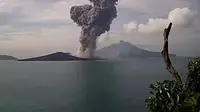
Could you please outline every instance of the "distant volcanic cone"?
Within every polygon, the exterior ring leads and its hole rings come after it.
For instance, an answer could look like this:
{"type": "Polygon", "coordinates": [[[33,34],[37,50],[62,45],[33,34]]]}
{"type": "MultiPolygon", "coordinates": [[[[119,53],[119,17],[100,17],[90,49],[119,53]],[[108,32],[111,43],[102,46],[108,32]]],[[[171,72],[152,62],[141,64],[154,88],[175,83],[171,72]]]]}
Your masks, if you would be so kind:
{"type": "Polygon", "coordinates": [[[110,29],[110,26],[114,18],[115,19],[117,16],[117,12],[116,5],[118,1],[119,0],[88,0],[94,5],[87,5],[89,4],[78,6],[72,6],[70,12],[71,19],[79,26],[81,26],[82,29],[80,37],[80,44],[81,44],[77,55],[78,57],[87,58],[93,58],[94,56],[94,52],[96,49],[96,41],[99,36],[107,31],[107,33],[110,29]]]}

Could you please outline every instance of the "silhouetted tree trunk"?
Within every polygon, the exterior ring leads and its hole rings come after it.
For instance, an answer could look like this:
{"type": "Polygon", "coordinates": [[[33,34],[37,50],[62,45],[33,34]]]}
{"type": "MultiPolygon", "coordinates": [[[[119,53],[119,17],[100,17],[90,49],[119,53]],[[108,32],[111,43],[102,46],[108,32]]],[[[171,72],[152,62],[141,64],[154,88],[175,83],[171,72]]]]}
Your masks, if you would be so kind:
{"type": "Polygon", "coordinates": [[[170,23],[167,29],[166,27],[164,30],[164,35],[163,33],[164,38],[164,42],[163,51],[161,53],[164,59],[166,65],[166,69],[167,69],[169,73],[170,71],[170,75],[171,73],[177,83],[182,85],[182,81],[180,76],[178,72],[177,72],[173,66],[169,57],[168,42],[169,33],[170,33],[172,27],[172,23],[170,23]]]}

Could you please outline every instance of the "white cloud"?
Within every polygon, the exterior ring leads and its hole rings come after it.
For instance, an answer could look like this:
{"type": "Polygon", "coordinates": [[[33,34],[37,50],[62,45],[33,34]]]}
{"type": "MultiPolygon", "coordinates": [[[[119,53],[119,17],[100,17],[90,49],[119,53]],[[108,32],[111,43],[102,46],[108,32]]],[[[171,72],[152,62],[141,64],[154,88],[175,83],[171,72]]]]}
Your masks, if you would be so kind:
{"type": "Polygon", "coordinates": [[[87,3],[87,0],[5,0],[0,2],[1,3],[0,10],[0,54],[9,54],[20,57],[27,57],[35,55],[39,55],[52,52],[60,51],[67,52],[71,52],[73,53],[76,49],[78,45],[78,40],[80,29],[72,21],[69,16],[69,10],[72,5],[77,4],[87,3]]]}
{"type": "Polygon", "coordinates": [[[147,24],[139,24],[138,27],[139,27],[138,31],[141,32],[145,33],[156,32],[162,30],[163,30],[163,29],[167,24],[169,21],[166,19],[153,19],[151,18],[149,19],[147,24]]]}
{"type": "Polygon", "coordinates": [[[127,24],[122,25],[124,26],[122,27],[126,30],[124,31],[128,33],[131,32],[136,31],[138,27],[136,22],[131,22],[127,24]]]}
{"type": "Polygon", "coordinates": [[[192,24],[194,22],[195,12],[194,12],[188,8],[184,8],[180,9],[181,8],[176,8],[176,9],[170,12],[168,18],[168,20],[173,22],[174,24],[175,25],[183,27],[187,27],[187,26],[192,24]]]}
{"type": "Polygon", "coordinates": [[[200,50],[196,48],[200,47],[199,42],[200,42],[199,31],[200,31],[199,22],[195,11],[190,9],[186,7],[187,8],[177,8],[169,12],[168,17],[166,18],[149,18],[147,23],[141,24],[136,24],[135,20],[132,21],[134,22],[129,22],[128,24],[124,24],[124,33],[126,33],[119,36],[115,39],[121,40],[125,40],[130,42],[136,45],[140,45],[149,46],[144,49],[160,51],[161,51],[163,44],[163,38],[162,34],[165,27],[166,28],[170,21],[171,22],[173,23],[173,27],[171,32],[169,42],[170,46],[170,51],[177,54],[178,55],[192,56],[196,56],[200,55],[200,50]],[[151,49],[152,47],[151,46],[155,46],[151,49]]]}
{"type": "MultiPolygon", "coordinates": [[[[55,51],[62,51],[75,53],[78,46],[78,38],[80,34],[80,28],[70,19],[69,14],[70,7],[73,5],[85,4],[90,2],[87,0],[0,0],[0,54],[11,54],[15,56],[24,57],[43,54],[55,51]]],[[[169,20],[174,21],[174,28],[176,23],[181,27],[187,27],[193,29],[188,31],[174,31],[173,29],[174,34],[171,35],[178,36],[177,32],[183,35],[181,37],[187,40],[186,36],[192,38],[197,37],[198,30],[194,31],[194,25],[190,26],[193,18],[194,12],[190,13],[193,10],[183,9],[185,7],[192,7],[189,0],[119,0],[118,7],[119,12],[118,17],[113,23],[111,34],[113,31],[117,32],[121,32],[122,27],[126,29],[127,34],[121,34],[116,37],[111,38],[107,39],[107,34],[102,35],[102,38],[99,38],[99,46],[103,45],[105,41],[109,44],[122,37],[133,43],[140,43],[149,44],[162,43],[162,39],[155,37],[161,35],[160,33],[155,35],[142,32],[157,32],[162,29],[168,24],[169,20]],[[171,10],[176,8],[178,9],[171,12],[168,17],[166,17],[171,10]],[[139,20],[146,20],[151,17],[147,23],[139,20]],[[125,23],[129,23],[123,26],[121,26],[125,23]],[[125,37],[135,37],[133,38],[127,38],[125,37]],[[131,19],[134,22],[130,22],[131,19]],[[123,11],[120,9],[125,9],[123,11]],[[157,18],[159,19],[152,19],[157,18]],[[133,34],[129,33],[132,32],[133,34]]],[[[200,29],[199,21],[196,20],[196,26],[200,29]]],[[[199,0],[195,0],[199,3],[199,0]]],[[[118,35],[115,32],[114,35],[118,35]]]]}
{"type": "Polygon", "coordinates": [[[140,24],[138,25],[134,23],[136,22],[131,22],[127,24],[125,24],[125,31],[131,31],[132,29],[136,29],[138,26],[138,32],[147,33],[151,33],[161,31],[163,31],[163,27],[164,28],[170,23],[168,22],[172,22],[174,24],[174,28],[184,28],[188,27],[193,24],[195,18],[195,14],[191,9],[187,8],[177,8],[173,10],[172,10],[169,14],[167,19],[160,18],[152,19],[154,18],[149,18],[148,22],[145,24],[140,24]]]}

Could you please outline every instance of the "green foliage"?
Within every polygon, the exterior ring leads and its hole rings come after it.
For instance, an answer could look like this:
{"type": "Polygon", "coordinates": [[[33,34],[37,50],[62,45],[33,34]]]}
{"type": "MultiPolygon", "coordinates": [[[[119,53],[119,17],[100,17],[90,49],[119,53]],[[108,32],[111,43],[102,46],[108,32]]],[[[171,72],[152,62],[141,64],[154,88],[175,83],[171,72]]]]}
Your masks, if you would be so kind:
{"type": "Polygon", "coordinates": [[[169,81],[165,80],[163,83],[157,82],[156,84],[152,84],[150,87],[150,95],[148,99],[146,100],[147,106],[151,112],[162,112],[162,110],[164,110],[168,112],[173,112],[173,111],[176,107],[176,105],[181,105],[182,95],[183,88],[180,86],[174,81],[169,81]]]}
{"type": "Polygon", "coordinates": [[[197,59],[191,59],[188,64],[188,77],[186,82],[186,86],[188,90],[189,93],[199,93],[200,91],[200,58],[195,58],[197,59]]]}
{"type": "Polygon", "coordinates": [[[198,93],[190,97],[186,97],[181,105],[182,106],[176,106],[176,109],[172,112],[199,112],[200,110],[199,105],[200,107],[199,103],[200,105],[199,99],[200,101],[200,94],[198,93]]]}
{"type": "Polygon", "coordinates": [[[196,58],[198,59],[193,59],[189,61],[188,66],[188,77],[186,82],[185,85],[179,85],[174,81],[165,80],[163,83],[158,82],[155,84],[150,85],[150,93],[149,97],[145,100],[148,110],[149,108],[150,112],[199,112],[200,110],[200,58],[196,58]]]}

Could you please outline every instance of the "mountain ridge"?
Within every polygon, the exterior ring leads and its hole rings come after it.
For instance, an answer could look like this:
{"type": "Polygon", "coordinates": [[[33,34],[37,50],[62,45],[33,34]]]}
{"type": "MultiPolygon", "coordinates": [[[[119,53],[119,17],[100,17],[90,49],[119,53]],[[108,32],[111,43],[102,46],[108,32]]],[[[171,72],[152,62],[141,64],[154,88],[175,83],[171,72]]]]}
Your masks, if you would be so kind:
{"type": "MultiPolygon", "coordinates": [[[[159,52],[145,50],[138,47],[128,42],[122,40],[118,43],[112,44],[109,46],[103,48],[99,50],[97,50],[96,55],[97,56],[104,58],[112,59],[113,58],[123,59],[130,58],[140,58],[157,57],[161,57],[161,53],[159,52]]],[[[170,54],[171,57],[176,57],[176,55],[174,54],[170,54]]]]}
{"type": "Polygon", "coordinates": [[[36,57],[25,59],[21,59],[17,61],[79,61],[94,60],[103,60],[99,58],[97,58],[89,59],[77,57],[75,56],[73,56],[69,53],[58,52],[54,53],[46,55],[36,57]]]}
{"type": "MultiPolygon", "coordinates": [[[[96,51],[96,55],[95,56],[96,58],[89,59],[77,57],[72,55],[69,53],[58,52],[42,56],[35,57],[31,58],[18,60],[19,61],[79,61],[96,60],[114,59],[123,59],[140,58],[157,57],[161,57],[161,53],[159,52],[150,51],[142,49],[128,42],[124,41],[121,40],[119,43],[112,44],[108,46],[96,51]]],[[[171,57],[175,57],[177,55],[173,54],[170,54],[171,57]]]]}

